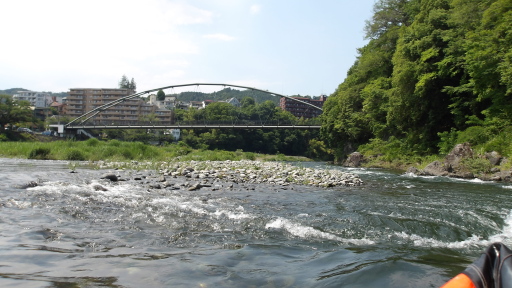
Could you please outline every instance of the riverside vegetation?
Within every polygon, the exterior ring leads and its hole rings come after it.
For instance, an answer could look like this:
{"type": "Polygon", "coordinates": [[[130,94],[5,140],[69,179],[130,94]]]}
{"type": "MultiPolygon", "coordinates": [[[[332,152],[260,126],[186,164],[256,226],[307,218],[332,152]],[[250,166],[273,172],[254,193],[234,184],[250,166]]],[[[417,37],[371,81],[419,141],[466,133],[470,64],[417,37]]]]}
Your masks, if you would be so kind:
{"type": "Polygon", "coordinates": [[[310,159],[297,156],[286,156],[282,154],[270,155],[241,151],[205,150],[193,149],[182,142],[163,146],[156,146],[145,144],[141,142],[128,142],[116,140],[102,141],[93,138],[85,141],[75,141],[69,140],[65,141],[39,142],[34,141],[28,142],[0,142],[0,157],[15,157],[31,159],[50,160],[87,161],[93,162],[102,160],[126,162],[134,160],[144,160],[157,162],[172,159],[183,161],[189,161],[193,160],[200,161],[245,160],[290,161],[306,161],[310,159]]]}
{"type": "Polygon", "coordinates": [[[365,156],[367,161],[365,165],[394,167],[403,170],[412,165],[424,167],[436,159],[442,161],[456,144],[469,143],[475,154],[463,161],[466,169],[479,173],[490,173],[494,169],[510,172],[510,163],[506,160],[492,166],[486,158],[486,153],[498,153],[502,160],[512,157],[512,28],[512,2],[508,0],[378,0],[374,7],[374,14],[366,26],[367,45],[361,48],[357,60],[348,72],[346,79],[328,99],[324,106],[322,129],[322,139],[333,152],[336,162],[342,163],[347,155],[356,150],[365,156]]]}

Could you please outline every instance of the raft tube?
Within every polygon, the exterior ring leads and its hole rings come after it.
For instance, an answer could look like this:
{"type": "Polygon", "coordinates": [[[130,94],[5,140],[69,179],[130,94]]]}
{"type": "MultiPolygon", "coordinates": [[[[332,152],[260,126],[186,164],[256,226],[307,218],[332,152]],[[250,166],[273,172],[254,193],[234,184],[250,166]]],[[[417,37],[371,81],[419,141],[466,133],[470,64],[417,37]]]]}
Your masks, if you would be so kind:
{"type": "Polygon", "coordinates": [[[461,273],[453,278],[440,288],[499,288],[512,287],[512,251],[503,244],[501,243],[494,243],[486,249],[479,259],[478,259],[470,265],[461,273]]]}

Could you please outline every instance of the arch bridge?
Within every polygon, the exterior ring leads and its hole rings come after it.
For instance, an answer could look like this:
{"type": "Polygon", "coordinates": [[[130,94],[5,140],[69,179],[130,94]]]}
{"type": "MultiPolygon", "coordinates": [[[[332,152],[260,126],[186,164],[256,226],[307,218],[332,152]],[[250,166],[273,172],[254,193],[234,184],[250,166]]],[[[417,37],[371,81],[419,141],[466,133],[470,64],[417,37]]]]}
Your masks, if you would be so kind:
{"type": "MultiPolygon", "coordinates": [[[[283,97],[308,106],[312,109],[317,109],[321,111],[323,109],[310,103],[288,96],[266,90],[246,86],[230,84],[216,83],[192,83],[190,84],[182,84],[166,86],[140,92],[125,96],[100,106],[78,117],[66,124],[60,125],[59,130],[74,131],[81,129],[215,129],[307,129],[320,129],[320,125],[296,125],[293,123],[280,123],[272,121],[244,122],[234,121],[230,123],[225,123],[206,121],[199,123],[180,123],[178,122],[170,124],[149,123],[137,122],[139,123],[123,124],[119,123],[99,124],[91,120],[100,113],[110,108],[120,104],[128,100],[143,96],[161,90],[191,86],[218,86],[239,88],[262,92],[277,97],[283,97]]],[[[59,133],[64,133],[64,131],[59,131],[59,133]]]]}

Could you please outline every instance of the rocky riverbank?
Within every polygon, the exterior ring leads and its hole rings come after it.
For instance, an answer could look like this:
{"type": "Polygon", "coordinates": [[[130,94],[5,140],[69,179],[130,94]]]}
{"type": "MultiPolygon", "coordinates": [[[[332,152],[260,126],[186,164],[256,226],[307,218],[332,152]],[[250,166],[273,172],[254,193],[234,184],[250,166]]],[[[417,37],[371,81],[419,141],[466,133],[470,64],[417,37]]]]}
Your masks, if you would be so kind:
{"type": "MultiPolygon", "coordinates": [[[[472,179],[476,178],[485,181],[495,181],[512,182],[512,171],[508,162],[509,160],[495,151],[489,152],[479,155],[474,152],[469,143],[457,144],[443,160],[434,161],[430,163],[422,169],[412,166],[408,167],[406,173],[410,173],[422,176],[438,176],[458,178],[472,179]]],[[[364,167],[369,160],[359,152],[354,152],[348,157],[342,166],[355,167],[364,167]]]]}
{"type": "Polygon", "coordinates": [[[105,174],[102,178],[112,181],[122,181],[135,180],[147,184],[149,188],[158,189],[166,188],[194,190],[209,186],[213,190],[223,187],[231,187],[235,184],[268,184],[280,186],[297,185],[308,185],[320,187],[353,186],[363,185],[363,181],[355,174],[343,172],[335,169],[317,169],[301,167],[279,162],[268,162],[244,160],[240,161],[226,161],[197,161],[157,163],[133,161],[129,163],[109,162],[96,162],[98,168],[115,170],[105,174]]]}

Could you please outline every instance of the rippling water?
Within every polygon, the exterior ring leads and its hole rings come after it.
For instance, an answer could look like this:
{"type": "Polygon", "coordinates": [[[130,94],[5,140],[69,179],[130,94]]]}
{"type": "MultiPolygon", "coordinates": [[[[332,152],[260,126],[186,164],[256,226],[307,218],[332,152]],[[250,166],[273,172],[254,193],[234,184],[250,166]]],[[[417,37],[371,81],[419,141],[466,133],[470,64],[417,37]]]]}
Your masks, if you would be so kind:
{"type": "MultiPolygon", "coordinates": [[[[249,187],[240,185],[217,192],[207,188],[192,192],[183,190],[149,190],[136,181],[108,183],[98,179],[105,171],[78,169],[78,173],[70,174],[67,162],[0,159],[0,287],[437,287],[462,270],[489,244],[497,240],[512,245],[512,205],[511,201],[512,185],[395,174],[389,171],[365,169],[351,169],[367,183],[363,187],[327,189],[301,186],[278,187],[263,185],[249,187]],[[36,180],[42,185],[19,190],[13,186],[36,180]],[[93,186],[99,183],[109,191],[95,191],[93,186]]],[[[301,163],[310,166],[327,167],[319,163],[301,163]]]]}

